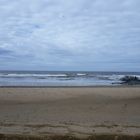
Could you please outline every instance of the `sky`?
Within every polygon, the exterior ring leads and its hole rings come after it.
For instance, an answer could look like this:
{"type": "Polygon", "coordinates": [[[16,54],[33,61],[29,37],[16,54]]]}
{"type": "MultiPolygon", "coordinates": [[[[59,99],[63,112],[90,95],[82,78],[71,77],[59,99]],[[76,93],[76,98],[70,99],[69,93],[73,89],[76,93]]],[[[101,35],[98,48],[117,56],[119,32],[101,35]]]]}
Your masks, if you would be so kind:
{"type": "Polygon", "coordinates": [[[0,0],[0,70],[67,70],[96,71],[140,71],[140,0],[0,0]]]}

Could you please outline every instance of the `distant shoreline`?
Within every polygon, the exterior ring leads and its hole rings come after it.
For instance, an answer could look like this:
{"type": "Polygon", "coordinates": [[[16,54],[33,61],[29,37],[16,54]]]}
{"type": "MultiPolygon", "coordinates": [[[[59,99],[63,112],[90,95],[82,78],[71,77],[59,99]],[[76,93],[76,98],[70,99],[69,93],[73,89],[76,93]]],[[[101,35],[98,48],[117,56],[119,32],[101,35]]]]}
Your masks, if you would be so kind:
{"type": "Polygon", "coordinates": [[[113,86],[109,85],[101,85],[103,86],[99,85],[100,86],[96,85],[97,86],[91,85],[93,86],[0,86],[0,88],[126,88],[129,87],[129,88],[133,87],[131,88],[140,87],[140,85],[111,85],[113,86]]]}

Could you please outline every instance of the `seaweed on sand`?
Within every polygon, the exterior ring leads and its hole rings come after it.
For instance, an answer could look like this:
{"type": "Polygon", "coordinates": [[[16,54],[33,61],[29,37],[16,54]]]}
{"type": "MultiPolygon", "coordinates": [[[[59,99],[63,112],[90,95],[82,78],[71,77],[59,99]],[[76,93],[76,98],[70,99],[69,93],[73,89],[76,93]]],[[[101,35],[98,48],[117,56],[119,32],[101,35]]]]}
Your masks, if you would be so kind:
{"type": "Polygon", "coordinates": [[[121,135],[117,134],[116,135],[114,134],[97,134],[99,135],[94,134],[93,136],[90,136],[86,138],[80,138],[72,136],[66,136],[68,135],[62,136],[48,136],[50,135],[46,136],[32,136],[20,135],[4,134],[0,134],[0,140],[140,140],[140,135],[136,136],[123,135],[119,134],[121,135]]]}

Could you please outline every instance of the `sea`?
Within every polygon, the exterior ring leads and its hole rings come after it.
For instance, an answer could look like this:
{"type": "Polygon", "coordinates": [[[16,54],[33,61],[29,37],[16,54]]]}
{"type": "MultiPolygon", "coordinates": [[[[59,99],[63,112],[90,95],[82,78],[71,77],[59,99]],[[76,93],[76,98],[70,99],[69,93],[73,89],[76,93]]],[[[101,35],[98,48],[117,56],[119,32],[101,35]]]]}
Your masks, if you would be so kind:
{"type": "Polygon", "coordinates": [[[116,86],[121,85],[121,78],[125,76],[136,76],[140,78],[140,72],[97,72],[79,71],[0,71],[0,85],[1,87],[10,86],[37,86],[42,87],[46,86],[50,87],[69,86],[116,86]]]}

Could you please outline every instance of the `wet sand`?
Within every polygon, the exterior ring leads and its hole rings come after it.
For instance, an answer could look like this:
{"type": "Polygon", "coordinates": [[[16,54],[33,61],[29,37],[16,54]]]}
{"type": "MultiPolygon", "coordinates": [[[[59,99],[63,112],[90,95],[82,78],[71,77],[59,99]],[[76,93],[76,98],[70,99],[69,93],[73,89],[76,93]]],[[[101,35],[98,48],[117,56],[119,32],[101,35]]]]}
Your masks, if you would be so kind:
{"type": "Polygon", "coordinates": [[[140,135],[140,87],[99,87],[69,88],[19,88],[8,88],[0,88],[0,134],[25,135],[43,136],[46,135],[65,135],[79,137],[87,137],[93,135],[107,134],[128,135],[140,135]]]}

